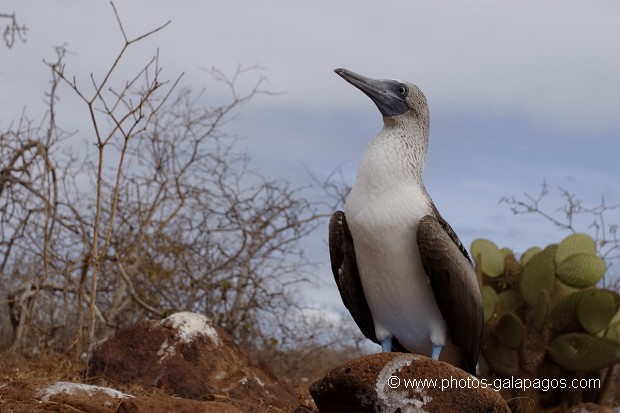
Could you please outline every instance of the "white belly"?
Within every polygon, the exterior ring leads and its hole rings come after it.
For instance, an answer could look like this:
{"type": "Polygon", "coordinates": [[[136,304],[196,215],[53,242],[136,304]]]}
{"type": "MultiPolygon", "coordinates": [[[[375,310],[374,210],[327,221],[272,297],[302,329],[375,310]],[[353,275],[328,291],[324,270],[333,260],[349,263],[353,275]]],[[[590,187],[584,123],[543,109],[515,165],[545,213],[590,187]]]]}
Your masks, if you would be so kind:
{"type": "Polygon", "coordinates": [[[425,274],[416,242],[416,230],[420,218],[431,213],[431,208],[427,199],[421,191],[413,187],[387,189],[371,199],[368,198],[368,191],[353,189],[347,200],[345,211],[348,223],[353,239],[359,271],[365,295],[373,317],[377,338],[381,340],[388,336],[393,336],[409,351],[430,356],[433,344],[443,345],[449,342],[446,324],[438,308],[430,285],[425,274]]]}

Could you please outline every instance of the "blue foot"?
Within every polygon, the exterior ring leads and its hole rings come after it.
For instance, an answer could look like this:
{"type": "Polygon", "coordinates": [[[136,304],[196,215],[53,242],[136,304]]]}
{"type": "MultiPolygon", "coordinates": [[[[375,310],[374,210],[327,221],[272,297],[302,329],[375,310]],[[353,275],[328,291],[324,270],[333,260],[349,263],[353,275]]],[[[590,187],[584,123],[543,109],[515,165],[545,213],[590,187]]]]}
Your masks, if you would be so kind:
{"type": "Polygon", "coordinates": [[[392,337],[390,336],[388,336],[381,341],[382,352],[391,352],[392,350],[392,337]]]}
{"type": "Polygon", "coordinates": [[[433,344],[432,347],[432,359],[434,360],[438,360],[442,349],[442,346],[433,344]]]}

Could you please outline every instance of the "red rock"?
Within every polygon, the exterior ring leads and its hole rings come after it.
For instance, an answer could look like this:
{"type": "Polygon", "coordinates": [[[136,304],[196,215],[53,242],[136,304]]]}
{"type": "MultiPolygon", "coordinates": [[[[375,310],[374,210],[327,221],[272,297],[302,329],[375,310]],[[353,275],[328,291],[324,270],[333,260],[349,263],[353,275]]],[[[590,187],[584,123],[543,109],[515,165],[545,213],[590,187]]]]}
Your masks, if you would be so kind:
{"type": "Polygon", "coordinates": [[[286,385],[277,381],[272,375],[254,364],[246,353],[239,348],[228,334],[204,316],[187,312],[175,314],[161,321],[145,321],[119,331],[96,350],[89,365],[89,376],[94,377],[102,376],[114,382],[159,387],[171,395],[198,400],[211,400],[217,397],[228,397],[249,402],[258,402],[290,411],[297,406],[297,399],[293,391],[286,385]]]}
{"type": "Polygon", "coordinates": [[[26,412],[69,412],[114,413],[122,400],[131,396],[110,388],[79,383],[65,382],[51,382],[41,379],[21,379],[0,386],[0,411],[17,413],[26,412]]]}
{"type": "Polygon", "coordinates": [[[361,357],[343,364],[331,370],[323,378],[312,384],[310,390],[320,413],[350,413],[377,412],[389,413],[426,412],[444,412],[473,413],[488,412],[501,413],[510,411],[506,403],[499,394],[490,388],[482,388],[477,379],[452,365],[416,355],[399,353],[381,353],[361,357]],[[436,387],[432,387],[432,381],[418,382],[426,379],[435,381],[436,387]],[[443,382],[445,389],[440,388],[443,382]]]}

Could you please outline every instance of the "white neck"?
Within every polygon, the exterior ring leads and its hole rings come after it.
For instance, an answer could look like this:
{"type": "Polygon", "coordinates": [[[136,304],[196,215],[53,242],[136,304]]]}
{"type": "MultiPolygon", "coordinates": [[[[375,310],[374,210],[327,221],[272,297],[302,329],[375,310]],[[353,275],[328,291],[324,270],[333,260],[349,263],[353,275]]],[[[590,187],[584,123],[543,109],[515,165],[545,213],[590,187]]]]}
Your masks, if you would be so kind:
{"type": "Polygon", "coordinates": [[[411,183],[422,184],[422,176],[428,143],[428,139],[418,138],[426,132],[417,129],[417,124],[411,123],[398,125],[386,123],[385,127],[372,141],[369,145],[359,167],[357,180],[366,182],[367,184],[384,185],[397,184],[406,182],[411,183]]]}

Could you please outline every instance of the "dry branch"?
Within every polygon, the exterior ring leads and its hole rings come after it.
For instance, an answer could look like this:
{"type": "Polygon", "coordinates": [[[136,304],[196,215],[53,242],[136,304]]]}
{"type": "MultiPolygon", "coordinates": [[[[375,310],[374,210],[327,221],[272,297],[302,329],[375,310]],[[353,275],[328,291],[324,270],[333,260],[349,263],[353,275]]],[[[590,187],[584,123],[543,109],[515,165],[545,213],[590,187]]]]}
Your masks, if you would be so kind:
{"type": "Polygon", "coordinates": [[[2,30],[3,39],[7,48],[11,49],[14,45],[17,40],[24,42],[26,41],[26,35],[27,29],[26,25],[20,25],[17,21],[15,13],[12,14],[0,13],[0,22],[5,19],[9,21],[3,31],[0,24],[0,30],[2,30]]]}

